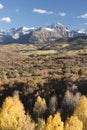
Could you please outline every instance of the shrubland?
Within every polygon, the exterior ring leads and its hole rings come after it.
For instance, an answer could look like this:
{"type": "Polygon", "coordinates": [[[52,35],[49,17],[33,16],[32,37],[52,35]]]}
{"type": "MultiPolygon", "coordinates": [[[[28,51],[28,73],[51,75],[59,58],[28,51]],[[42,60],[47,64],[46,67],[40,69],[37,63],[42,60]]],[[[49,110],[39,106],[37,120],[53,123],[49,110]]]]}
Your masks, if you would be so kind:
{"type": "Polygon", "coordinates": [[[67,56],[63,54],[60,56],[59,54],[39,55],[27,55],[24,53],[20,51],[15,52],[15,50],[14,49],[13,53],[7,49],[5,53],[3,53],[1,49],[0,56],[0,130],[75,130],[73,129],[80,130],[87,130],[87,118],[87,109],[86,111],[87,105],[87,54],[73,55],[67,55],[67,56]]]}

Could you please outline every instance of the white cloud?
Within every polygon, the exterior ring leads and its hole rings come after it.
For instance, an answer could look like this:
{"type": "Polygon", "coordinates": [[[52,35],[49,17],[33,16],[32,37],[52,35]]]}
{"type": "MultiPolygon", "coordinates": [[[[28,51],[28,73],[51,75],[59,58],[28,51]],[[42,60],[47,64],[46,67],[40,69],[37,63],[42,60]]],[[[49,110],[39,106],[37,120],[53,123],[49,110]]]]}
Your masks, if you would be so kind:
{"type": "Polygon", "coordinates": [[[41,14],[53,14],[53,11],[49,11],[40,9],[35,8],[31,11],[41,14]]]}
{"type": "Polygon", "coordinates": [[[3,9],[4,7],[0,2],[0,9],[3,9]]]}
{"type": "Polygon", "coordinates": [[[60,11],[59,15],[63,17],[66,16],[66,13],[61,13],[60,11]]]}
{"type": "Polygon", "coordinates": [[[76,17],[79,18],[87,18],[87,13],[84,14],[76,17]]]}
{"type": "Polygon", "coordinates": [[[9,23],[11,22],[11,18],[7,17],[4,17],[0,19],[0,21],[4,22],[9,23]]]}

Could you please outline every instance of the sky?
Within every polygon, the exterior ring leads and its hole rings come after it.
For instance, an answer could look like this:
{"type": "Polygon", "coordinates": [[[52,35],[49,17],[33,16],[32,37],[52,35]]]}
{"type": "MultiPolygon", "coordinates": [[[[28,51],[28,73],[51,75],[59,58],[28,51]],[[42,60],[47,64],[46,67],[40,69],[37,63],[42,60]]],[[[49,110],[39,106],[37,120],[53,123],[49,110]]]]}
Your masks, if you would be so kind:
{"type": "Polygon", "coordinates": [[[0,30],[5,30],[11,28],[16,27],[16,28],[24,26],[29,27],[35,27],[35,28],[43,26],[43,27],[51,25],[57,22],[61,23],[62,24],[70,29],[78,29],[87,28],[87,0],[0,0],[0,30]]]}

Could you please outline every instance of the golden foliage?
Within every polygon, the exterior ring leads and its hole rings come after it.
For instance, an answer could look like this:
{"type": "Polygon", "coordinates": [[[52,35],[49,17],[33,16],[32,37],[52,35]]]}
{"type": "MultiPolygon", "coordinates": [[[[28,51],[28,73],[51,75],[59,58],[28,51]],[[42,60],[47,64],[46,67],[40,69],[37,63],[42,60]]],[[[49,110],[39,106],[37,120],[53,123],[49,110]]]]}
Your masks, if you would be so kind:
{"type": "Polygon", "coordinates": [[[4,102],[0,111],[0,130],[27,130],[27,128],[26,128],[28,124],[27,123],[29,123],[31,125],[33,125],[33,128],[30,130],[33,130],[34,126],[30,119],[30,117],[26,115],[25,114],[24,108],[22,103],[20,101],[18,96],[17,95],[13,97],[7,97],[4,102]]]}
{"type": "Polygon", "coordinates": [[[70,116],[72,117],[68,118],[65,124],[65,129],[63,130],[76,130],[74,129],[79,130],[83,130],[82,127],[83,129],[83,124],[82,123],[78,118],[77,116],[70,116]]]}
{"type": "Polygon", "coordinates": [[[87,98],[85,96],[81,96],[81,97],[77,106],[76,107],[75,112],[74,110],[74,115],[78,117],[78,119],[80,119],[83,123],[83,130],[87,130],[87,98]]]}
{"type": "Polygon", "coordinates": [[[43,119],[39,118],[38,117],[38,121],[36,125],[36,129],[34,130],[43,130],[45,126],[45,121],[43,119]]]}
{"type": "Polygon", "coordinates": [[[47,122],[43,130],[63,130],[63,122],[61,120],[60,114],[58,113],[57,112],[54,116],[54,117],[51,115],[48,117],[47,122]]]}
{"type": "Polygon", "coordinates": [[[47,108],[45,99],[44,99],[39,96],[38,96],[36,101],[34,107],[33,111],[34,113],[37,117],[41,117],[44,113],[47,108]]]}
{"type": "MultiPolygon", "coordinates": [[[[35,124],[31,119],[29,115],[27,113],[25,123],[22,129],[20,130],[35,130],[35,124]]],[[[18,130],[19,130],[19,129],[18,128],[18,130]]]]}

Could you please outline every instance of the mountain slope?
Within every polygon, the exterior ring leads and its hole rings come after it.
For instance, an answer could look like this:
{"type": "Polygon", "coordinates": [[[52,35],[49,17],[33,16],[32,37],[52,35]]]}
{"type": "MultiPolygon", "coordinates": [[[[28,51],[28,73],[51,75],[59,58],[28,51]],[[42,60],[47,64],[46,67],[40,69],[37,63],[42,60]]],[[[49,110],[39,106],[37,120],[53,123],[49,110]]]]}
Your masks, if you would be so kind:
{"type": "Polygon", "coordinates": [[[36,28],[38,29],[32,28],[28,28],[24,26],[24,27],[17,28],[13,28],[6,30],[1,30],[0,33],[0,43],[6,44],[6,43],[10,44],[9,43],[34,43],[34,44],[39,43],[45,43],[56,42],[54,41],[62,42],[60,41],[66,38],[72,37],[72,38],[74,37],[75,38],[79,36],[86,36],[87,34],[87,29],[71,30],[70,30],[66,27],[60,23],[54,23],[56,24],[52,24],[51,26],[36,28]]]}
{"type": "Polygon", "coordinates": [[[55,29],[45,28],[41,28],[33,32],[32,33],[31,37],[29,38],[29,42],[32,43],[38,43],[51,42],[59,38],[63,38],[63,37],[59,31],[58,33],[55,29]]]}
{"type": "Polygon", "coordinates": [[[0,43],[9,43],[13,42],[20,43],[42,43],[46,42],[46,43],[54,41],[58,39],[68,37],[69,35],[69,30],[61,24],[60,23],[56,23],[50,26],[38,28],[37,29],[33,28],[28,28],[24,26],[24,27],[17,28],[13,28],[8,30],[3,31],[5,30],[2,30],[0,32],[0,43]]]}

